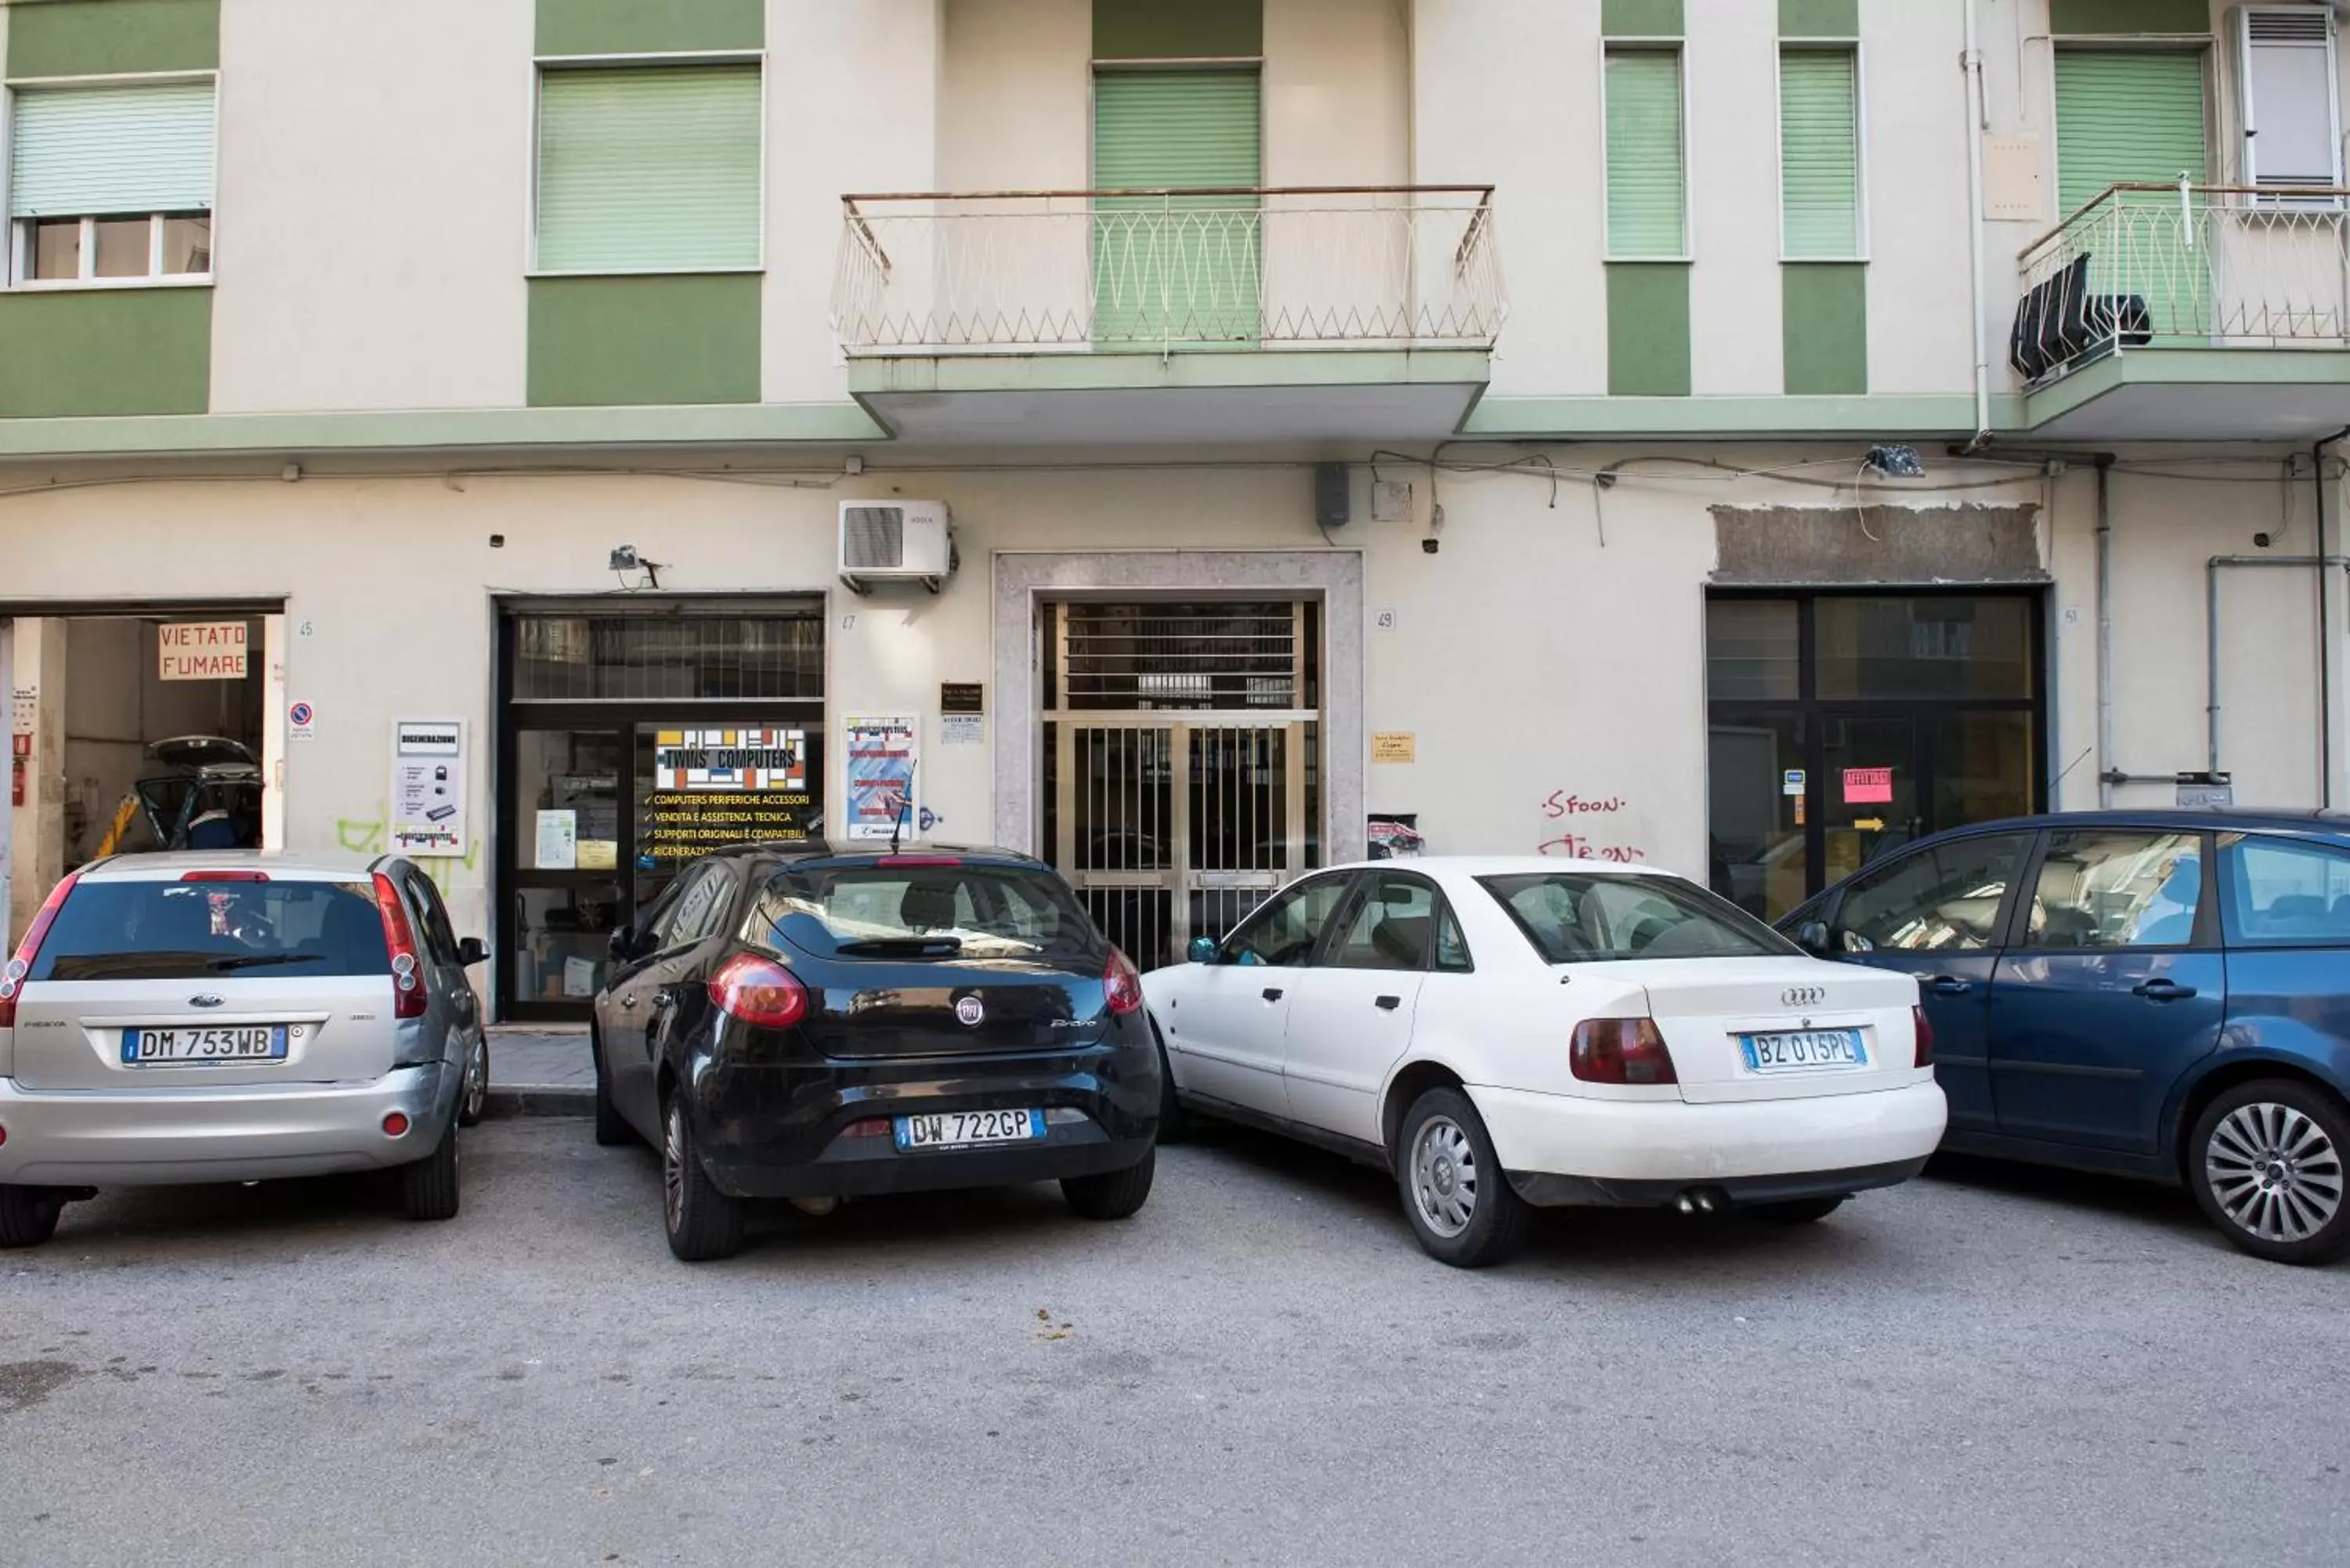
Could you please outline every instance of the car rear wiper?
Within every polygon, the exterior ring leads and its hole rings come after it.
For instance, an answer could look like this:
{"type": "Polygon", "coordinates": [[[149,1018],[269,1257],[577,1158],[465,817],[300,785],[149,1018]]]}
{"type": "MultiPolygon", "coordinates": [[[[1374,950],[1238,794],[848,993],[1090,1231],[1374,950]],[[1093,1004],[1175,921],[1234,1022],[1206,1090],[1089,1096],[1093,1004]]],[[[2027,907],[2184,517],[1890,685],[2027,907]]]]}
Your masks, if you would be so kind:
{"type": "Polygon", "coordinates": [[[837,953],[848,956],[949,957],[961,953],[963,946],[962,939],[948,936],[867,939],[842,942],[836,947],[837,953]]]}
{"type": "Polygon", "coordinates": [[[317,954],[289,953],[286,954],[224,956],[206,960],[206,968],[215,972],[224,972],[252,968],[320,961],[317,954]]]}

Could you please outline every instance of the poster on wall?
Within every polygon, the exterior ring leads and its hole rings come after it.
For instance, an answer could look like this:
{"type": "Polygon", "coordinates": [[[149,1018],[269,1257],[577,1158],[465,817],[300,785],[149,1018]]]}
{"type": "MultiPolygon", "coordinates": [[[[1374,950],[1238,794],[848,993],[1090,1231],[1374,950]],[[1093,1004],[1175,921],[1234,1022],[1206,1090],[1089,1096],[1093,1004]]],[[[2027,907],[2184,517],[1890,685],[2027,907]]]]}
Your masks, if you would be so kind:
{"type": "Polygon", "coordinates": [[[852,839],[889,839],[902,819],[909,836],[918,831],[920,805],[916,792],[918,720],[911,715],[849,718],[846,722],[847,757],[846,783],[847,836],[852,839]]]}
{"type": "MultiPolygon", "coordinates": [[[[748,842],[796,842],[807,839],[809,751],[805,729],[775,726],[664,730],[655,732],[651,787],[640,796],[638,826],[638,863],[640,870],[681,864],[732,845],[748,842]]],[[[593,860],[608,867],[614,847],[599,840],[580,840],[578,860],[584,869],[593,860]]]]}
{"type": "Polygon", "coordinates": [[[391,853],[422,857],[463,857],[467,839],[465,725],[461,719],[395,721],[389,844],[391,853]]]}

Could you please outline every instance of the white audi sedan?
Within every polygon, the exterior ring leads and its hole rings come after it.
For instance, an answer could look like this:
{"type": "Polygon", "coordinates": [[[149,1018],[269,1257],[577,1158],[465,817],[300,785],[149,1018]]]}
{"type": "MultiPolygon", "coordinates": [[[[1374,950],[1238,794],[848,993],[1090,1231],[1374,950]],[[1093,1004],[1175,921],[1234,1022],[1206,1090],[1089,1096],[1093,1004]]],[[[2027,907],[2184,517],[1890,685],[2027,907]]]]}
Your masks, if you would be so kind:
{"type": "Polygon", "coordinates": [[[1440,857],[1338,867],[1310,875],[1264,903],[1224,940],[1196,939],[1188,962],[1144,976],[1145,999],[1167,1060],[1162,1135],[1189,1109],[1259,1126],[1349,1154],[1396,1175],[1405,1211],[1425,1250],[1442,1262],[1473,1268],[1501,1261],[1523,1236],[1530,1206],[1592,1205],[1751,1211],[1787,1221],[1818,1220],[1858,1191],[1897,1184],[1918,1171],[1941,1138],[1947,1114],[1912,977],[1816,960],[1725,901],[1682,878],[1627,866],[1558,859],[1440,857]]]}

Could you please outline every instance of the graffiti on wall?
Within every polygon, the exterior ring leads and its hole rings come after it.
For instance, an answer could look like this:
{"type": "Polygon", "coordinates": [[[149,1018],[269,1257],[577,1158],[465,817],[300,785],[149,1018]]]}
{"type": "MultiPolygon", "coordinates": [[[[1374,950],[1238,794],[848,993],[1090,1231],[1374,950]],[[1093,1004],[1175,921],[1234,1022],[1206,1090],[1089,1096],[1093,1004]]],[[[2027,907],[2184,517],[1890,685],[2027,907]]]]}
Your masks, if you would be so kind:
{"type": "Polygon", "coordinates": [[[1587,825],[1587,830],[1559,831],[1555,825],[1585,818],[1621,818],[1630,805],[1625,797],[1612,794],[1584,796],[1563,788],[1552,792],[1541,802],[1540,812],[1553,836],[1538,844],[1537,854],[1549,857],[1600,860],[1621,864],[1637,864],[1649,860],[1649,851],[1635,840],[1625,822],[1596,821],[1587,825]]]}

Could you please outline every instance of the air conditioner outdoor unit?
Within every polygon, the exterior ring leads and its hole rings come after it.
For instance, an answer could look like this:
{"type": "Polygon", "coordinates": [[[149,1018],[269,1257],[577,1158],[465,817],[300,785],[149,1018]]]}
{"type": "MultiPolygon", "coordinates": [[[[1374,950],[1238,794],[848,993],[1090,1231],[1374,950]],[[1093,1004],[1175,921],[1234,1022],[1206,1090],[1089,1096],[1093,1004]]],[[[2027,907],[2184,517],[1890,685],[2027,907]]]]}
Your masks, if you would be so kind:
{"type": "Polygon", "coordinates": [[[838,515],[838,559],[840,579],[854,592],[864,594],[879,582],[918,581],[935,594],[953,572],[956,564],[947,504],[936,501],[851,501],[841,502],[838,515]]]}

